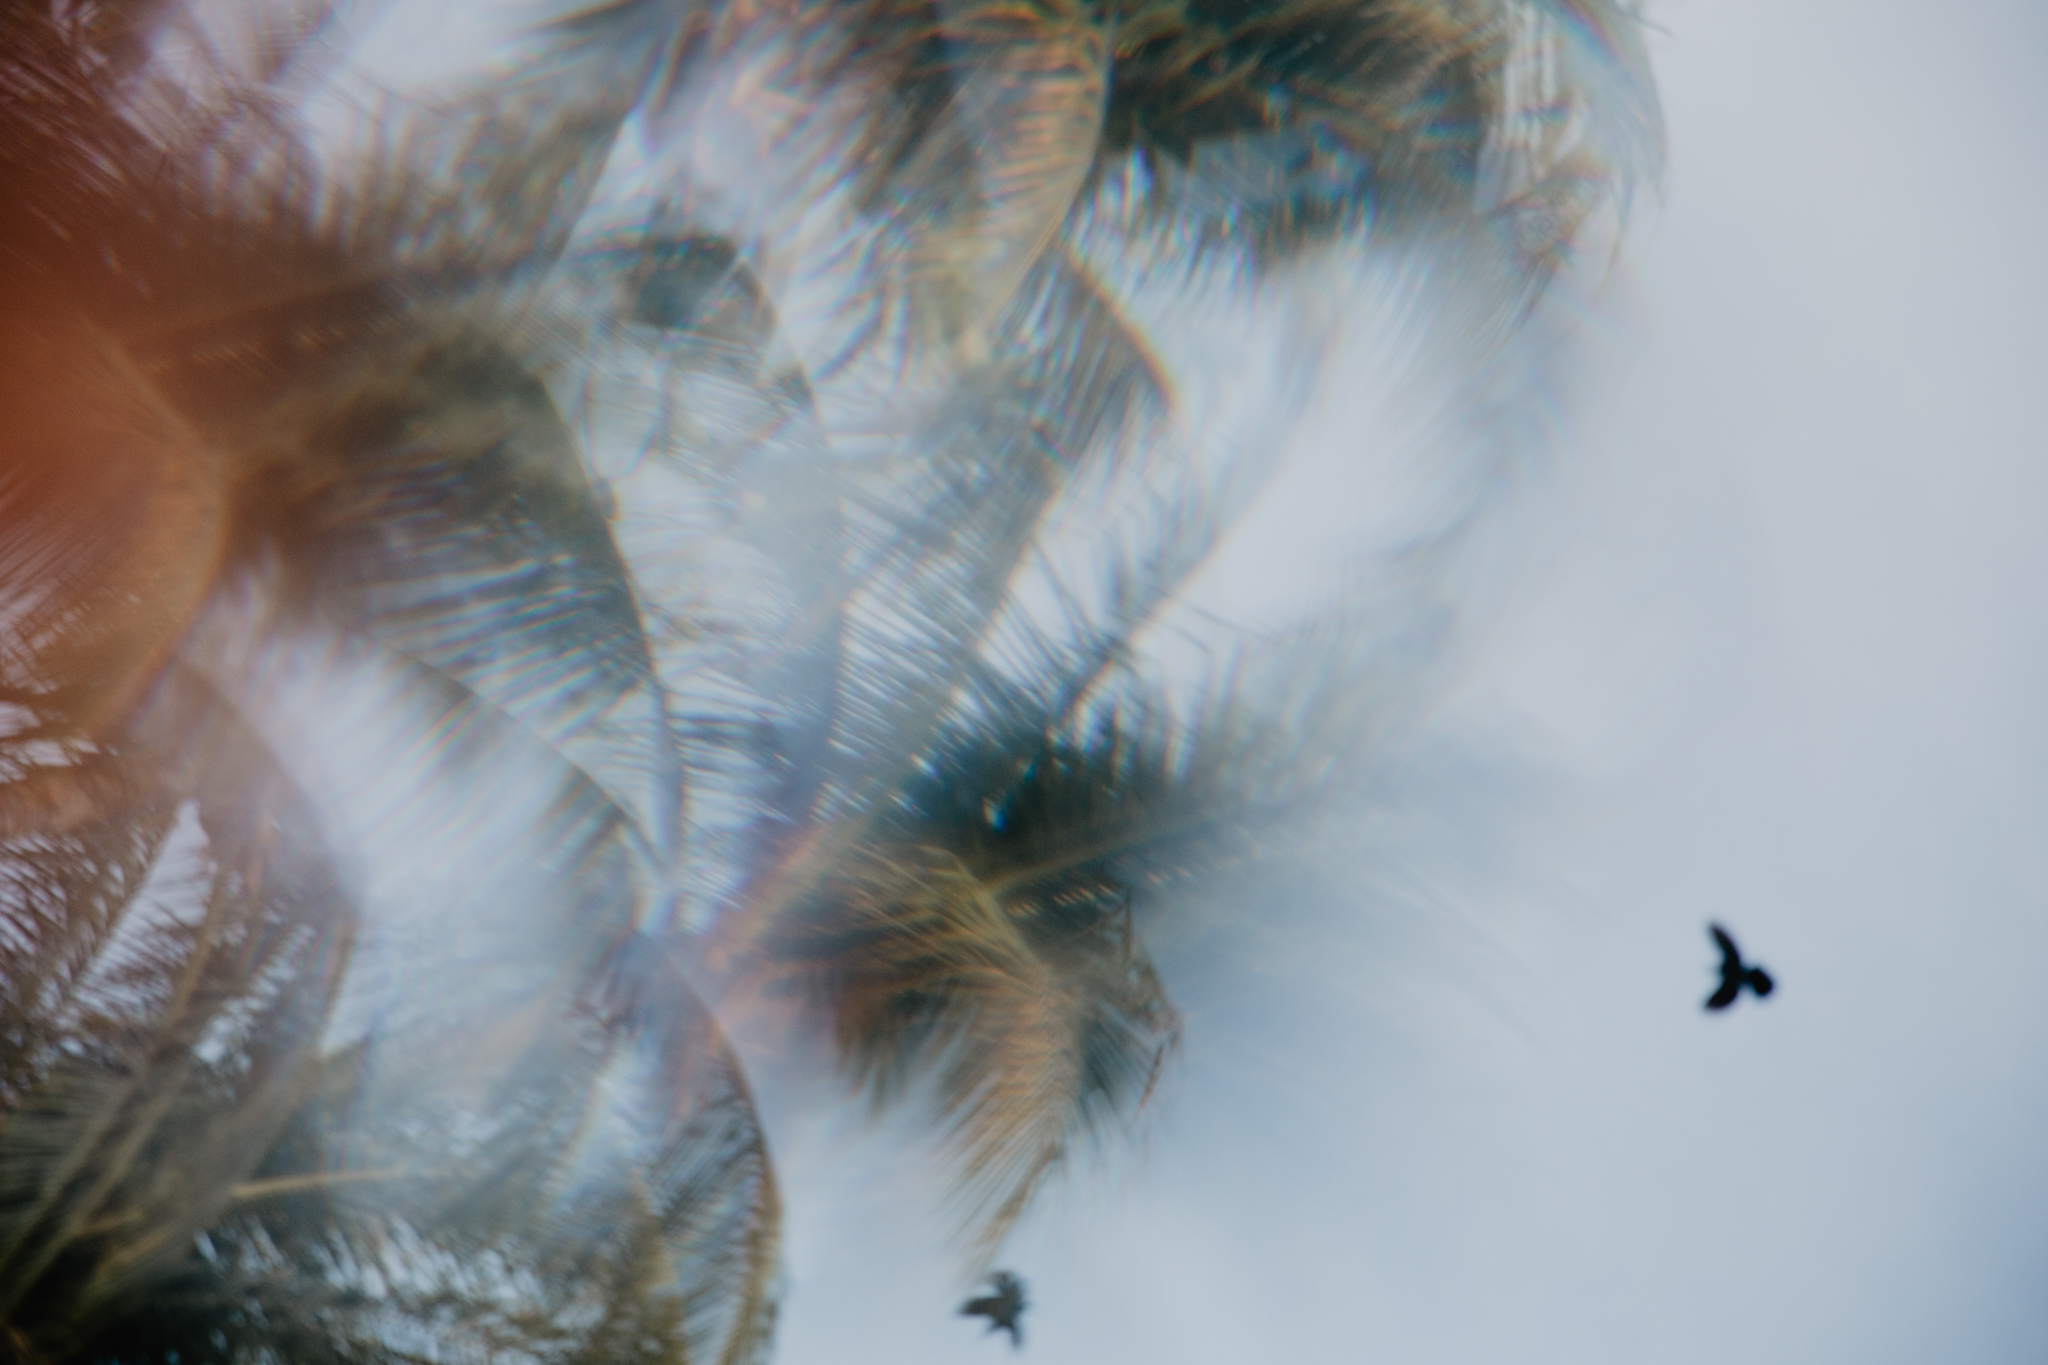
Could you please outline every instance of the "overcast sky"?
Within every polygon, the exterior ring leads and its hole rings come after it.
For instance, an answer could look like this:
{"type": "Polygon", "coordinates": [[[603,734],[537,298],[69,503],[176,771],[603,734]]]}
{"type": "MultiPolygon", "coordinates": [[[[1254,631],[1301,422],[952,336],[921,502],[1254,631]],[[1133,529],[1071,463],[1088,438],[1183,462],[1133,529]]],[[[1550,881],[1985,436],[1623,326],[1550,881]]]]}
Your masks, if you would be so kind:
{"type": "MultiPolygon", "coordinates": [[[[1027,1357],[1062,1362],[1372,1361],[1376,1363],[2031,1362],[2048,1358],[2048,439],[2040,420],[2048,311],[2048,11],[2026,0],[1666,0],[1654,49],[1670,126],[1669,184],[1587,332],[1565,448],[1504,519],[1469,664],[1399,820],[1360,838],[1360,867],[1390,886],[1338,911],[1296,915],[1228,957],[1161,948],[1189,1022],[1186,1055],[1139,1147],[1066,1187],[1004,1257],[1031,1282],[1027,1357]],[[1709,917],[1726,921],[1782,982],[1776,997],[1709,1017],[1709,917]]],[[[791,1289],[778,1358],[788,1365],[919,1365],[1005,1358],[1008,1344],[951,1313],[959,1287],[915,1213],[922,1172],[889,1138],[791,1104],[776,1119],[789,1200],[791,1289]]],[[[1302,477],[1273,491],[1216,593],[1246,601],[1313,581],[1349,543],[1336,506],[1383,519],[1369,489],[1332,497],[1347,424],[1339,407],[1308,444],[1302,477]],[[1315,535],[1275,534],[1314,512],[1315,535]]]]}

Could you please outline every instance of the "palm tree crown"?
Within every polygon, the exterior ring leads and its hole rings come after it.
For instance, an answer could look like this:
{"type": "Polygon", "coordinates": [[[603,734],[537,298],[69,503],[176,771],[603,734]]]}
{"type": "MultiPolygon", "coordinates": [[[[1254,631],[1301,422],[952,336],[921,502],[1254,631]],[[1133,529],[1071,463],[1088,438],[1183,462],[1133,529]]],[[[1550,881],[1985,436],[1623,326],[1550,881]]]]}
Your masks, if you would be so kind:
{"type": "Polygon", "coordinates": [[[1306,855],[1364,796],[1402,705],[1385,639],[1344,618],[1281,632],[1188,691],[1147,662],[1144,640],[1224,532],[1235,488],[1269,451],[1206,464],[1175,417],[1172,381],[1138,318],[1221,262],[1242,281],[1347,241],[1476,263],[1442,308],[1467,355],[1482,355],[1565,259],[1588,218],[1652,167],[1656,128],[1632,16],[1606,0],[1036,0],[689,6],[618,0],[534,28],[513,73],[432,105],[379,101],[349,140],[314,127],[314,94],[348,88],[319,58],[347,48],[346,14],[317,4],[7,0],[0,21],[0,377],[10,450],[0,489],[0,1355],[55,1360],[760,1359],[776,1316],[779,1195],[746,1077],[702,991],[794,999],[871,1099],[927,1102],[948,1141],[970,1265],[977,1270],[1076,1145],[1130,1117],[1179,1045],[1179,1021],[1139,930],[1227,869],[1306,855]],[[1084,497],[1132,508],[1079,566],[1048,548],[1084,497]],[[750,199],[707,151],[739,118],[761,151],[750,199]]]}

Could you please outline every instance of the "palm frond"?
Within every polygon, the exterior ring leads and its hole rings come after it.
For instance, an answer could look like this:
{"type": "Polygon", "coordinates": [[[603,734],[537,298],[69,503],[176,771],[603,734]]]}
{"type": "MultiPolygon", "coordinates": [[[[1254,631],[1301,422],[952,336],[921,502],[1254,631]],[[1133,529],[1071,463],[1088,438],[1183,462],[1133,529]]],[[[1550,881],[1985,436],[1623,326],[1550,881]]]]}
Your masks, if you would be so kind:
{"type": "MultiPolygon", "coordinates": [[[[1089,220],[1119,222],[1141,254],[1190,267],[1216,258],[1262,270],[1342,238],[1476,264],[1483,277],[1463,289],[1513,319],[1568,258],[1585,224],[1606,205],[1624,210],[1636,186],[1657,174],[1662,131],[1634,11],[1618,0],[1122,0],[1087,5],[871,0],[857,5],[722,6],[702,23],[690,70],[712,95],[692,133],[670,130],[669,141],[730,134],[734,117],[755,129],[785,222],[753,214],[782,253],[810,260],[799,269],[839,282],[832,342],[812,356],[821,377],[863,356],[900,402],[925,401],[972,372],[988,353],[990,333],[1033,267],[1089,220]]],[[[683,175],[687,192],[745,199],[727,171],[701,165],[683,175]]]]}
{"type": "Polygon", "coordinates": [[[8,861],[16,867],[61,858],[83,868],[138,838],[152,852],[162,848],[162,807],[189,799],[191,844],[202,860],[197,879],[144,906],[130,870],[118,912],[91,879],[76,882],[91,898],[39,916],[30,897],[4,906],[11,939],[33,941],[58,916],[76,936],[62,979],[29,978],[13,1009],[40,1016],[45,1041],[17,1054],[12,1100],[0,1129],[0,1285],[0,1316],[32,1350],[59,1357],[78,1347],[105,1313],[160,1284],[262,1156],[303,1095],[347,951],[353,920],[294,793],[247,731],[189,690],[151,704],[178,713],[154,718],[183,739],[154,798],[103,813],[99,826],[53,844],[39,835],[14,844],[8,861]]]}
{"type": "Polygon", "coordinates": [[[990,332],[1061,229],[1091,165],[1109,73],[1107,41],[1087,6],[1065,0],[1019,5],[975,0],[877,0],[836,13],[817,8],[818,21],[841,27],[844,47],[824,64],[824,80],[853,82],[865,92],[861,115],[824,160],[848,175],[855,212],[873,228],[847,238],[854,271],[865,281],[862,330],[908,366],[935,356],[971,367],[988,355],[990,332]]]}
{"type": "Polygon", "coordinates": [[[60,315],[34,327],[8,327],[0,344],[0,401],[15,418],[10,433],[11,465],[0,477],[0,591],[7,601],[6,646],[0,653],[0,677],[17,697],[33,696],[45,725],[64,724],[80,739],[110,732],[133,704],[210,587],[227,532],[226,499],[217,458],[102,334],[60,315]]]}
{"type": "Polygon", "coordinates": [[[847,483],[848,581],[855,585],[842,614],[847,662],[840,673],[836,744],[863,766],[838,777],[833,786],[857,803],[890,783],[941,724],[1047,515],[1072,478],[1143,444],[1164,408],[1163,385],[1146,349],[1077,264],[1060,253],[1045,257],[1007,322],[997,359],[969,380],[917,430],[900,458],[879,468],[851,471],[847,483]],[[1046,404],[1048,391],[1072,398],[1072,406],[1046,404]]]}
{"type": "MultiPolygon", "coordinates": [[[[242,1359],[266,1351],[394,1361],[475,1351],[608,1360],[619,1351],[670,1360],[758,1361],[773,1325],[778,1204],[762,1132],[738,1065],[716,1024],[660,949],[632,933],[631,816],[559,757],[564,790],[537,836],[472,894],[494,908],[491,937],[450,958],[460,940],[433,934],[418,942],[459,968],[433,997],[378,1011],[373,1035],[338,1055],[321,1053],[322,1019],[381,996],[380,909],[363,924],[331,903],[302,908],[328,935],[237,928],[235,891],[252,878],[212,873],[205,903],[96,940],[98,962],[77,1006],[55,1019],[56,1060],[20,1077],[0,1140],[7,1172],[9,1273],[40,1287],[5,1320],[52,1358],[116,1348],[142,1358],[242,1359]],[[318,990],[279,952],[311,952],[326,941],[327,972],[318,990]],[[331,941],[340,927],[371,949],[367,956],[331,941]]],[[[149,738],[181,735],[202,794],[197,809],[209,865],[250,820],[260,821],[272,898],[292,892],[280,870],[318,845],[304,825],[283,825],[277,788],[219,765],[241,729],[215,707],[208,725],[161,698],[138,721],[149,738]]],[[[552,752],[513,717],[415,662],[409,696],[442,698],[445,714],[423,719],[453,771],[477,771],[480,753],[512,745],[552,752]]],[[[25,906],[12,938],[32,929],[25,906]]]]}
{"type": "Polygon", "coordinates": [[[46,693],[61,679],[85,732],[130,705],[209,595],[255,563],[278,562],[300,604],[381,636],[487,691],[601,777],[633,811],[660,876],[671,876],[680,821],[681,775],[633,593],[572,440],[531,371],[533,319],[515,303],[498,309],[457,277],[423,275],[391,237],[323,223],[307,192],[256,171],[224,188],[149,170],[140,151],[121,142],[125,170],[156,198],[133,206],[156,232],[110,217],[88,287],[49,305],[57,321],[22,318],[0,343],[25,352],[4,380],[25,456],[0,490],[8,521],[0,574],[11,608],[9,683],[46,693]]]}
{"type": "Polygon", "coordinates": [[[977,1259],[987,1258],[1073,1143],[1143,1097],[1178,1038],[1178,1021],[1110,889],[1072,886],[1041,907],[1009,905],[943,846],[868,840],[835,862],[808,903],[784,913],[764,946],[777,974],[795,978],[824,1008],[854,1079],[880,1104],[897,1099],[921,1076],[935,1077],[935,1101],[957,1153],[957,1188],[977,1259]]]}
{"type": "Polygon", "coordinates": [[[774,898],[752,905],[731,939],[767,983],[793,988],[827,1021],[850,1078],[879,1105],[927,1094],[948,1133],[959,1205],[976,1258],[986,1259],[1045,1179],[1082,1141],[1123,1123],[1153,1087],[1178,1041],[1178,1019],[1139,937],[1137,922],[1185,920],[1218,879],[1282,861],[1298,864],[1333,846],[1370,797],[1377,758],[1403,730],[1416,652],[1433,648],[1426,635],[1338,618],[1258,642],[1184,701],[1142,675],[1138,642],[1206,551],[1214,526],[1186,513],[1149,562],[1111,557],[1105,587],[1068,599],[1068,628],[1049,634],[1016,622],[1008,661],[980,655],[962,696],[896,786],[847,809],[821,830],[774,898]]]}
{"type": "MultiPolygon", "coordinates": [[[[779,1205],[764,1136],[746,1084],[722,1031],[660,945],[634,926],[647,910],[633,818],[606,789],[515,714],[450,674],[387,651],[400,700],[381,711],[419,711],[413,726],[432,746],[410,743],[450,787],[486,779],[504,763],[540,799],[512,853],[495,833],[474,849],[446,839],[442,856],[480,875],[450,906],[391,905],[370,915],[356,983],[340,1009],[369,1033],[352,1091],[316,1125],[317,1181],[335,1206],[382,1224],[397,1217],[429,1244],[528,1266],[549,1289],[526,1308],[590,1352],[631,1313],[655,1313],[669,1359],[748,1362],[764,1351],[774,1321],[779,1205]],[[442,962],[441,985],[425,998],[404,988],[420,965],[392,970],[417,953],[442,962]],[[603,1330],[582,1320],[603,1305],[603,1330]],[[354,1179],[403,1172],[404,1180],[354,1179]],[[631,1264],[614,1258],[640,1244],[631,1264]]],[[[302,1169],[281,1164],[268,1178],[289,1183],[302,1169]]]]}
{"type": "Polygon", "coordinates": [[[757,1119],[733,1058],[711,1018],[647,940],[627,940],[569,1009],[522,1030],[509,1062],[480,1027],[466,1050],[449,1051],[445,1029],[376,1038],[239,1192],[234,1214],[209,1232],[205,1259],[217,1278],[210,1306],[250,1308],[249,1346],[339,1359],[496,1358],[746,1363],[761,1359],[774,1323],[778,1206],[757,1119]],[[465,1096],[455,1107],[409,1108],[423,1093],[408,1049],[432,1040],[431,1071],[465,1096]],[[440,1124],[457,1116],[496,1135],[467,1155],[440,1124]],[[525,1156],[509,1166],[492,1150],[510,1136],[525,1156]]]}
{"type": "Polygon", "coordinates": [[[822,807],[886,785],[940,724],[1045,510],[1073,474],[1137,443],[1157,425],[1164,387],[1142,344],[1083,266],[1058,252],[1042,259],[997,334],[1002,357],[910,439],[865,459],[836,454],[827,443],[800,371],[776,355],[775,317],[732,246],[698,235],[685,247],[602,248],[640,302],[651,288],[674,309],[643,360],[657,389],[641,399],[615,389],[597,404],[596,421],[656,419],[656,429],[618,441],[612,485],[632,505],[671,509],[639,533],[631,511],[621,517],[646,599],[667,619],[683,619],[695,600],[661,601],[665,585],[690,594],[728,553],[745,573],[726,598],[733,638],[749,641],[720,660],[715,646],[677,655],[663,670],[694,713],[733,707],[730,729],[772,725],[779,777],[762,799],[789,836],[810,825],[822,807]],[[1054,410],[1038,407],[1034,394],[1061,387],[1073,401],[1054,410]],[[693,577],[670,577],[669,559],[689,564],[693,577]]]}
{"type": "Polygon", "coordinates": [[[177,807],[162,785],[141,757],[105,755],[94,766],[115,769],[110,788],[96,787],[78,807],[16,800],[16,784],[45,785],[40,779],[60,778],[77,765],[39,765],[0,787],[14,817],[4,839],[8,852],[0,882],[5,934],[0,950],[0,1096],[0,1113],[12,1110],[56,1056],[66,1031],[63,1022],[100,952],[143,887],[171,829],[177,807]]]}
{"type": "Polygon", "coordinates": [[[784,813],[808,810],[830,732],[843,598],[848,589],[840,461],[831,450],[802,369],[787,352],[772,305],[747,261],[729,239],[658,224],[640,233],[611,233],[572,261],[577,314],[593,320],[564,402],[615,510],[611,531],[630,567],[660,680],[694,758],[691,779],[702,795],[693,812],[689,877],[703,913],[724,904],[744,856],[725,846],[759,837],[742,829],[757,802],[784,813]],[[719,758],[735,736],[759,738],[773,729],[774,774],[737,773],[719,758]]]}
{"type": "Polygon", "coordinates": [[[1204,249],[1240,246],[1256,260],[1286,256],[1305,244],[1363,226],[1379,236],[1413,236],[1572,186],[1585,195],[1625,194],[1637,177],[1654,172],[1661,130],[1633,13],[1607,0],[1255,0],[1232,5],[1138,0],[1111,6],[1116,52],[1099,172],[1135,165],[1150,210],[1191,225],[1204,249]]]}
{"type": "Polygon", "coordinates": [[[657,879],[672,878],[681,826],[682,774],[638,601],[582,461],[543,387],[499,345],[466,330],[368,376],[321,409],[339,434],[311,456],[343,471],[279,552],[315,595],[314,611],[447,674],[516,718],[595,779],[631,813],[657,879]]]}

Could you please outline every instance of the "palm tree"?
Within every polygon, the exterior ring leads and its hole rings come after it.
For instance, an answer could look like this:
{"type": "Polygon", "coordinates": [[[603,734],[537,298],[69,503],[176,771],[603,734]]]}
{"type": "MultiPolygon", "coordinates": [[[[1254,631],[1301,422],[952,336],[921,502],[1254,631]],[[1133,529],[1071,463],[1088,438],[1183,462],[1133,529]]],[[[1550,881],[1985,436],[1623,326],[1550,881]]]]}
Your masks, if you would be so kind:
{"type": "Polygon", "coordinates": [[[1275,637],[1185,702],[1143,664],[1143,638],[1220,535],[1230,503],[1183,454],[1133,304],[1167,272],[1235,260],[1258,272],[1347,234],[1487,263],[1457,338],[1481,345],[1524,305],[1596,203],[1619,192],[1643,113],[1579,68],[1602,41],[1617,91],[1640,74],[1626,17],[1602,4],[942,5],[690,9],[629,0],[550,26],[516,78],[378,126],[385,136],[316,158],[290,125],[326,10],[260,7],[240,38],[136,4],[7,6],[0,68],[4,393],[16,458],[0,492],[6,988],[0,1035],[0,1325],[22,1358],[227,1357],[279,1350],[408,1360],[449,1350],[742,1361],[765,1350],[774,1310],[776,1190],[744,1077],[691,980],[796,993],[826,1026],[853,1082],[880,1101],[923,1095],[952,1139],[971,1262],[982,1263],[1072,1146],[1141,1105],[1178,1041],[1178,1023],[1137,930],[1221,870],[1306,853],[1370,789],[1375,749],[1400,712],[1384,641],[1342,620],[1275,637]],[[828,225],[806,240],[771,213],[742,236],[707,219],[704,177],[610,199],[601,172],[629,118],[674,139],[745,62],[826,113],[776,124],[761,174],[828,225]],[[308,755],[308,713],[367,753],[386,825],[445,829],[447,874],[397,897],[357,873],[350,801],[308,755]],[[1042,549],[1062,500],[1109,481],[1148,509],[1078,575],[1042,549]],[[834,406],[847,379],[900,396],[862,444],[834,406]],[[822,316],[792,284],[807,251],[848,283],[822,316]],[[479,825],[477,789],[508,810],[479,825]]]}
{"type": "MultiPolygon", "coordinates": [[[[263,1352],[400,1360],[443,1349],[745,1361],[764,1349],[774,1310],[776,1192],[748,1089],[717,1025],[640,923],[664,888],[682,783],[638,615],[579,459],[529,367],[521,314],[504,299],[499,244],[456,252],[409,228],[398,186],[323,210],[260,103],[244,118],[198,100],[167,145],[145,138],[123,109],[179,94],[124,79],[133,10],[5,9],[6,336],[10,461],[0,492],[6,647],[0,666],[5,985],[0,997],[0,1338],[17,1358],[230,1359],[263,1352]],[[413,723],[387,757],[428,753],[434,771],[474,772],[516,754],[535,808],[451,904],[391,907],[358,896],[331,846],[335,812],[295,780],[277,679],[305,648],[385,680],[379,711],[413,723]],[[489,919],[431,994],[393,992],[377,978],[410,946],[404,913],[489,919]]],[[[544,248],[555,210],[541,204],[523,229],[544,248]]]]}
{"type": "MultiPolygon", "coordinates": [[[[1608,3],[943,4],[879,0],[851,6],[720,7],[698,13],[662,89],[655,144],[735,135],[735,110],[767,126],[747,164],[789,207],[749,214],[715,172],[689,160],[642,219],[654,234],[603,239],[582,258],[589,275],[639,299],[634,325],[594,340],[595,368],[624,393],[585,394],[584,422],[616,432],[621,489],[694,481],[711,489],[691,530],[702,564],[743,564],[746,615],[695,652],[686,713],[739,777],[729,858],[713,858],[719,955],[752,986],[793,985],[820,1010],[855,1082],[880,1101],[929,1089],[956,1148],[973,1262],[980,1264],[1077,1137],[1147,1094],[1178,1028],[1132,923],[1134,908],[1161,914],[1196,867],[1302,853],[1321,817],[1362,784],[1398,697],[1351,698],[1388,671],[1355,624],[1334,623],[1268,648],[1283,664],[1256,680],[1223,668],[1191,716],[1143,675],[1140,641],[1219,537],[1230,499],[1206,488],[1169,426],[1169,388],[1133,319],[1151,295],[1224,274],[1226,287],[1348,238],[1459,269],[1419,272],[1435,344],[1474,375],[1599,212],[1654,165],[1657,123],[1632,15],[1608,3]],[[1033,559],[1064,498],[1106,482],[1148,489],[1153,511],[1088,583],[1033,559]],[[1050,621],[1026,608],[1026,580],[1066,606],[1050,621]],[[836,417],[824,389],[881,394],[836,417]],[[804,269],[841,285],[820,312],[804,269]],[[606,428],[606,409],[652,420],[606,428]],[[731,382],[753,400],[719,401],[731,382]]],[[[647,6],[627,5],[588,18],[646,22],[647,6]]]]}

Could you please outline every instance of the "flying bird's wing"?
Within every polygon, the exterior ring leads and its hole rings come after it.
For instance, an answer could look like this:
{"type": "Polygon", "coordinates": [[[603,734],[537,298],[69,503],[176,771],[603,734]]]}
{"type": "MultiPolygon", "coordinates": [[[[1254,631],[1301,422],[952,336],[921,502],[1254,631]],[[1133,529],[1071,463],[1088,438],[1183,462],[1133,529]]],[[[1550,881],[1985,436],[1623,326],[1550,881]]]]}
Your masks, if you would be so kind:
{"type": "Polygon", "coordinates": [[[1723,1010],[1733,1004],[1739,993],[1742,977],[1735,974],[1725,974],[1721,984],[1705,1002],[1705,1008],[1709,1010],[1723,1010]]]}
{"type": "Polygon", "coordinates": [[[970,1299],[958,1310],[962,1316],[984,1316],[989,1319],[988,1331],[1005,1330],[1012,1336],[1013,1346],[1021,1346],[1022,1336],[1018,1318],[1026,1306],[1023,1282],[1008,1272],[997,1272],[990,1276],[990,1284],[995,1293],[970,1299]]]}
{"type": "Polygon", "coordinates": [[[1731,936],[1719,924],[1709,924],[1709,932],[1719,947],[1723,955],[1722,970],[1726,975],[1741,971],[1741,960],[1739,950],[1731,936]]]}

